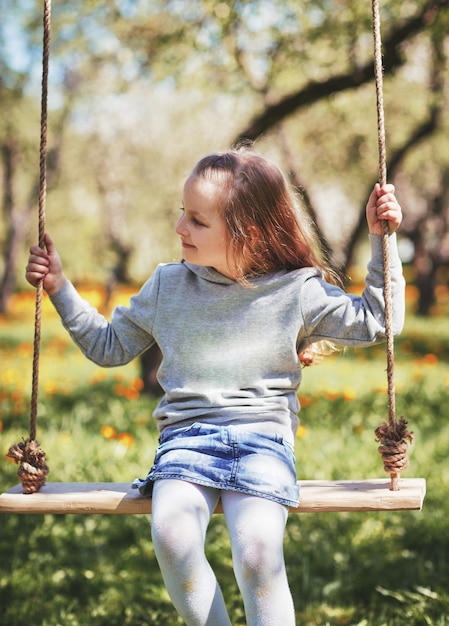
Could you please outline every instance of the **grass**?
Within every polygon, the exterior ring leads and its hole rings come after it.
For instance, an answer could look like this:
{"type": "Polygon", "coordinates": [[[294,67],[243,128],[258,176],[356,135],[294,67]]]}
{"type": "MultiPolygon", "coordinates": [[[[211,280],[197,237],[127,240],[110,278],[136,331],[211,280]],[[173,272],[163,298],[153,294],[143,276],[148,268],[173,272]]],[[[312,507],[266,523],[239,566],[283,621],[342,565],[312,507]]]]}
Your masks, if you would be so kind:
{"type": "MultiPolygon", "coordinates": [[[[449,624],[449,509],[447,494],[449,483],[449,423],[445,416],[449,400],[449,330],[444,312],[428,321],[409,315],[404,333],[396,344],[397,413],[405,415],[416,438],[410,449],[410,467],[404,475],[426,477],[428,490],[422,512],[311,514],[291,515],[287,526],[285,552],[299,626],[412,626],[449,624]]],[[[153,551],[148,516],[33,516],[1,515],[0,520],[0,622],[12,626],[175,626],[181,624],[165,591],[153,551]]],[[[150,415],[155,404],[141,395],[136,363],[117,370],[101,370],[87,361],[70,342],[51,309],[45,304],[42,344],[38,436],[47,454],[53,481],[127,481],[145,474],[151,463],[158,435],[150,415]]],[[[387,414],[384,351],[378,347],[362,351],[349,350],[305,371],[300,397],[303,408],[296,446],[299,475],[304,478],[360,478],[384,475],[373,430],[387,414]]],[[[28,434],[32,347],[33,295],[20,293],[12,303],[11,316],[0,320],[0,429],[2,457],[10,445],[28,434]]],[[[242,603],[233,576],[228,537],[222,516],[214,516],[208,533],[208,555],[220,581],[234,626],[245,625],[242,603]]],[[[0,490],[16,483],[16,466],[1,458],[0,490]]],[[[87,297],[101,303],[101,294],[91,290],[87,297]]]]}

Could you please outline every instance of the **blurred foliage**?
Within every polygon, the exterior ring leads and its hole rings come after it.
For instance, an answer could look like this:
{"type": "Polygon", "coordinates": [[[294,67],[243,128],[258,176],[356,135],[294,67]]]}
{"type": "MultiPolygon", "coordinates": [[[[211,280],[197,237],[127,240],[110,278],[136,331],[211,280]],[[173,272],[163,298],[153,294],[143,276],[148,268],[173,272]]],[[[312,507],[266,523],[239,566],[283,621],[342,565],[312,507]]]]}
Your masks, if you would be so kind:
{"type": "MultiPolygon", "coordinates": [[[[355,232],[367,194],[377,175],[377,149],[374,87],[371,78],[352,88],[339,78],[348,76],[349,84],[372,63],[371,4],[350,0],[327,3],[269,0],[220,2],[215,0],[90,0],[81,4],[69,0],[53,4],[50,72],[47,228],[55,237],[69,275],[76,281],[102,280],[113,288],[116,280],[143,281],[159,262],[179,258],[180,250],[173,232],[184,181],[197,159],[207,152],[226,148],[260,116],[271,111],[273,116],[256,148],[282,165],[306,189],[320,229],[333,250],[336,261],[343,264],[355,232]],[[274,107],[306,93],[313,95],[284,115],[274,107]]],[[[413,239],[418,232],[440,264],[448,258],[446,178],[448,169],[447,42],[449,12],[443,0],[387,0],[381,4],[383,38],[389,52],[384,84],[389,156],[396,159],[392,174],[406,214],[402,234],[413,239]],[[428,226],[421,221],[438,213],[428,226]],[[434,208],[438,198],[446,213],[434,208]],[[396,47],[388,43],[400,37],[396,47]],[[421,139],[413,138],[421,127],[421,139]]],[[[2,0],[0,11],[0,135],[3,174],[9,173],[9,189],[5,181],[0,237],[5,255],[0,267],[14,273],[16,283],[21,287],[28,245],[36,239],[41,40],[41,3],[36,0],[2,0]],[[17,242],[9,252],[10,238],[17,242]]],[[[356,255],[351,262],[358,266],[362,259],[356,255]]]]}

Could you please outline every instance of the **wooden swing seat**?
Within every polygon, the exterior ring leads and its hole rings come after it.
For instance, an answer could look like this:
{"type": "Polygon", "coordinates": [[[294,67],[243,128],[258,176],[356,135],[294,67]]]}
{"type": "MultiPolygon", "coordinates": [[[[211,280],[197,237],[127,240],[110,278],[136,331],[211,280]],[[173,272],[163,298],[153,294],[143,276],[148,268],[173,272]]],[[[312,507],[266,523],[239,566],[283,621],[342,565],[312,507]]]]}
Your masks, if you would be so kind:
{"type": "MultiPolygon", "coordinates": [[[[29,514],[151,514],[151,499],[142,497],[138,491],[132,489],[130,483],[70,483],[56,482],[46,484],[40,491],[31,495],[23,494],[22,485],[17,485],[0,495],[0,513],[29,514]]],[[[399,478],[398,491],[392,491],[390,478],[377,479],[329,481],[325,480],[300,480],[301,500],[298,508],[292,508],[291,512],[333,512],[421,510],[426,491],[425,478],[399,478]]],[[[39,208],[39,246],[44,248],[46,183],[47,125],[47,103],[51,0],[44,0],[44,30],[41,127],[39,208]]],[[[385,136],[382,91],[382,62],[378,0],[373,0],[373,23],[375,54],[374,62],[376,85],[378,125],[379,163],[379,182],[383,186],[386,182],[385,136]]],[[[391,290],[389,270],[388,225],[385,221],[383,237],[387,352],[387,370],[390,423],[393,423],[394,413],[393,355],[393,334],[391,326],[391,290]]],[[[30,441],[36,440],[36,428],[38,389],[38,371],[42,293],[43,286],[41,280],[37,287],[33,368],[33,379],[30,428],[30,441]]],[[[220,504],[215,512],[221,512],[220,504]]]]}
{"type": "MultiPolygon", "coordinates": [[[[73,483],[53,482],[45,485],[39,492],[32,494],[23,494],[21,485],[17,485],[0,495],[0,513],[29,514],[151,514],[151,499],[141,496],[137,489],[132,489],[129,483],[73,483]]],[[[426,492],[426,481],[422,478],[399,478],[399,491],[391,491],[389,478],[359,480],[308,480],[300,481],[301,502],[298,508],[292,508],[291,513],[378,511],[411,510],[421,510],[426,492]]],[[[222,513],[220,504],[215,512],[222,513]]]]}

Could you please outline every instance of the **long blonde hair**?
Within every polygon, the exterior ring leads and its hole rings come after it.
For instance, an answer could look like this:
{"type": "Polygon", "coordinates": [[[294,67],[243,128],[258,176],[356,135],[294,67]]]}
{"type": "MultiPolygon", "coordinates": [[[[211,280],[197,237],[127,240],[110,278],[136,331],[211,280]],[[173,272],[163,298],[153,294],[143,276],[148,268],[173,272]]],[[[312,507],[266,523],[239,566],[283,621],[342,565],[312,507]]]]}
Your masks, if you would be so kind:
{"type": "MultiPolygon", "coordinates": [[[[221,211],[228,228],[229,242],[229,261],[240,283],[249,286],[248,277],[282,269],[289,270],[312,267],[320,269],[326,281],[336,284],[342,283],[336,274],[325,261],[314,226],[282,172],[276,165],[246,147],[241,147],[203,157],[196,165],[191,176],[210,180],[223,189],[221,211]]],[[[336,349],[332,344],[321,342],[308,349],[307,365],[318,354],[326,354],[336,349]]]]}

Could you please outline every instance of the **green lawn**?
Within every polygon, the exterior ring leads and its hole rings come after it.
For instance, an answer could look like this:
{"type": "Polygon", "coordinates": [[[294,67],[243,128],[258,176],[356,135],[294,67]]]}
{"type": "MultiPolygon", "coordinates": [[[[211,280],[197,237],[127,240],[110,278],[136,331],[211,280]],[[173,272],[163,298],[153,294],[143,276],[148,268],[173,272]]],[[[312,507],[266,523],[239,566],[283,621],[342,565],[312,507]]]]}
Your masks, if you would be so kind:
{"type": "MultiPolygon", "coordinates": [[[[425,321],[409,314],[405,331],[396,344],[397,412],[407,418],[416,438],[410,449],[410,467],[403,475],[425,477],[428,483],[423,512],[338,513],[291,515],[287,528],[285,550],[299,626],[325,625],[408,626],[449,624],[449,506],[447,496],[449,481],[449,425],[446,414],[449,403],[449,327],[445,314],[425,321]]],[[[166,626],[181,624],[165,592],[152,548],[147,516],[33,516],[1,515],[0,520],[0,623],[10,626],[166,626]]],[[[158,437],[150,414],[155,403],[140,395],[137,364],[106,372],[85,360],[68,340],[54,314],[45,305],[42,343],[38,437],[47,454],[51,481],[127,481],[147,473],[158,437]]],[[[387,415],[387,403],[384,347],[360,351],[348,350],[325,360],[322,364],[305,369],[300,397],[303,407],[296,448],[299,474],[302,478],[360,478],[384,475],[373,431],[387,415]]],[[[33,302],[28,295],[17,297],[11,316],[0,320],[0,413],[1,437],[0,490],[16,484],[16,467],[3,457],[9,446],[28,434],[33,302]]],[[[234,626],[244,626],[242,603],[233,577],[229,545],[223,518],[215,515],[209,531],[208,553],[222,585],[234,626]]]]}

